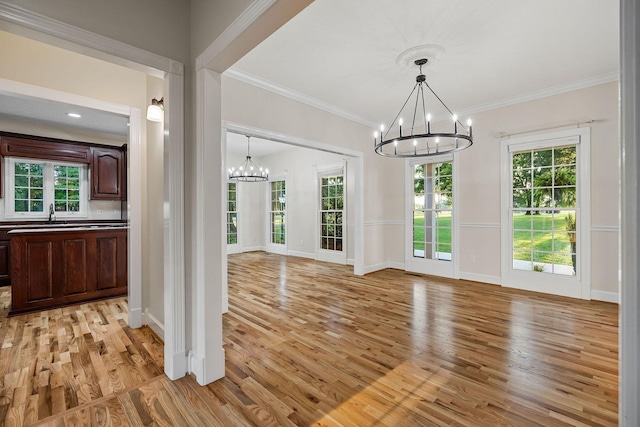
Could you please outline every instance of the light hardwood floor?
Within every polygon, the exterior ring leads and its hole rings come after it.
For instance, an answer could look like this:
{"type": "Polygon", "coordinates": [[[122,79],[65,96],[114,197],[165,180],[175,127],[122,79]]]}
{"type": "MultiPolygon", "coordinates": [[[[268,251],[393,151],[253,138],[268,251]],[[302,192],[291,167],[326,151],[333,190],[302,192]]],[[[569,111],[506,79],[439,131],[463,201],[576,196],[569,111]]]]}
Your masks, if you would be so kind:
{"type": "Polygon", "coordinates": [[[227,377],[203,388],[190,376],[172,383],[162,373],[162,346],[148,328],[133,331],[126,326],[126,299],[117,299],[6,319],[8,288],[2,288],[0,322],[0,376],[0,419],[10,425],[35,424],[53,426],[71,425],[334,426],[503,426],[617,425],[618,306],[612,304],[582,301],[504,289],[496,286],[441,279],[388,270],[361,277],[353,276],[350,267],[257,252],[229,256],[229,311],[223,319],[227,377]]]}

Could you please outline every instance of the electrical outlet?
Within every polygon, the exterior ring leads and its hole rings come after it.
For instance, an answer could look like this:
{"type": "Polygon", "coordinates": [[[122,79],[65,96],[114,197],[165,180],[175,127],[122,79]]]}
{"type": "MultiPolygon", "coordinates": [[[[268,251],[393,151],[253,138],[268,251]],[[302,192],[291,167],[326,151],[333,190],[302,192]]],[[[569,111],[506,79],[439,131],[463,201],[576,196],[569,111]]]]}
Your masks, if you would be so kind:
{"type": "Polygon", "coordinates": [[[97,215],[103,215],[103,210],[101,209],[99,209],[96,211],[97,215]]]}
{"type": "Polygon", "coordinates": [[[476,255],[470,255],[469,258],[469,262],[474,263],[476,261],[475,256],[476,255]]]}

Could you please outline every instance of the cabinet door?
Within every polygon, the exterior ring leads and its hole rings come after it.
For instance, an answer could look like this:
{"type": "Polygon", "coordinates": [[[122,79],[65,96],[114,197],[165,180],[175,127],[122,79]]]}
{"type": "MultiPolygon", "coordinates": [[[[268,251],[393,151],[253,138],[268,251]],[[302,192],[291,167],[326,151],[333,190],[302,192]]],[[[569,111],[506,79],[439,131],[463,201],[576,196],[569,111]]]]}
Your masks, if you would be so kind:
{"type": "Polygon", "coordinates": [[[118,149],[98,148],[92,148],[91,177],[91,199],[100,200],[122,200],[124,196],[124,186],[123,182],[124,172],[124,159],[123,152],[118,149]]]}
{"type": "Polygon", "coordinates": [[[9,261],[10,257],[9,252],[9,240],[0,240],[0,286],[6,286],[10,284],[9,273],[9,268],[10,266],[9,261]]]}

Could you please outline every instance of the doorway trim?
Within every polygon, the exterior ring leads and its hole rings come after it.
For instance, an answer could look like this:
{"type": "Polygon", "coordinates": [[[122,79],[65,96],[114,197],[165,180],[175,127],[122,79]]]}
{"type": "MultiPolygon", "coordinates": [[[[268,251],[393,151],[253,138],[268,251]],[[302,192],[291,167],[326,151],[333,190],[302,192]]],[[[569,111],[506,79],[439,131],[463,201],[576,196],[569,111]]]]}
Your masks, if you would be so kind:
{"type": "MultiPolygon", "coordinates": [[[[165,177],[164,190],[165,197],[164,230],[165,247],[170,241],[173,248],[164,252],[164,371],[172,381],[185,376],[188,368],[185,334],[184,213],[184,204],[181,200],[184,189],[184,69],[183,64],[162,56],[50,18],[13,5],[0,2],[0,30],[32,39],[50,45],[145,73],[165,80],[165,110],[164,132],[165,177]]],[[[129,283],[139,283],[138,289],[129,288],[129,326],[138,328],[142,323],[142,255],[142,207],[139,201],[130,206],[130,224],[129,235],[133,238],[129,245],[129,283]]],[[[143,121],[139,108],[125,107],[130,109],[125,114],[131,117],[130,134],[130,144],[144,144],[141,132],[143,121]]],[[[69,96],[65,102],[76,103],[97,109],[122,108],[121,105],[56,91],[62,98],[69,96]]],[[[137,172],[143,168],[129,168],[138,177],[129,183],[129,194],[142,194],[142,176],[137,172]]],[[[140,166],[142,152],[140,146],[136,155],[132,149],[130,163],[140,166]]],[[[46,90],[37,86],[37,92],[31,96],[42,97],[46,90]]]]}
{"type": "MultiPolygon", "coordinates": [[[[353,223],[354,227],[354,275],[364,275],[364,178],[363,165],[364,153],[343,147],[271,131],[228,121],[223,121],[222,126],[223,143],[221,145],[222,171],[226,171],[226,132],[240,133],[248,136],[260,138],[295,146],[328,152],[349,157],[353,160],[355,188],[353,199],[354,213],[353,223]]],[[[222,268],[222,293],[224,305],[228,305],[228,284],[227,280],[226,251],[223,260],[224,268],[222,268]]],[[[223,180],[225,185],[227,180],[223,180]]]]}

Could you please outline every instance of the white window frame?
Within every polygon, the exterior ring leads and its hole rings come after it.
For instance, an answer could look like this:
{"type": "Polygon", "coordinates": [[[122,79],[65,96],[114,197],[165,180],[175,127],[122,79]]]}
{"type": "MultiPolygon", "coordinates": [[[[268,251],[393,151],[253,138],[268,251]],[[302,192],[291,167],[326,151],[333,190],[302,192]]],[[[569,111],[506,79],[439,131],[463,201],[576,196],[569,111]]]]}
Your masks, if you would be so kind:
{"type": "MultiPolygon", "coordinates": [[[[240,206],[240,190],[241,186],[239,182],[235,182],[227,181],[225,188],[225,197],[226,201],[225,220],[226,225],[228,226],[227,218],[230,211],[228,209],[229,197],[229,184],[235,184],[236,190],[235,188],[236,198],[235,202],[236,204],[236,216],[237,220],[236,237],[236,243],[234,244],[227,243],[227,253],[230,254],[238,253],[242,252],[240,241],[240,214],[239,210],[240,206]]],[[[229,234],[227,229],[225,226],[225,239],[228,243],[228,238],[229,234]]]]}
{"type": "Polygon", "coordinates": [[[347,184],[346,161],[341,164],[325,165],[317,167],[316,185],[315,186],[317,192],[316,197],[316,210],[317,214],[316,219],[315,233],[316,239],[316,260],[326,262],[338,263],[343,265],[347,263],[347,226],[348,222],[347,213],[348,212],[347,205],[347,184]],[[342,235],[342,251],[332,250],[326,250],[321,247],[321,229],[322,223],[321,219],[322,207],[322,195],[321,191],[322,185],[322,178],[337,175],[343,175],[343,193],[342,226],[343,230],[342,235]]]}
{"type": "Polygon", "coordinates": [[[459,174],[458,159],[458,152],[444,155],[405,159],[405,271],[457,279],[459,278],[459,221],[457,212],[459,208],[458,197],[459,174]],[[414,181],[414,165],[447,162],[451,161],[453,165],[453,176],[452,195],[453,203],[451,225],[451,261],[421,258],[413,257],[413,231],[414,181]]]}
{"type": "Polygon", "coordinates": [[[267,252],[275,253],[284,255],[288,255],[288,248],[287,250],[289,239],[289,207],[288,198],[289,184],[285,176],[274,176],[269,179],[266,191],[267,191],[266,203],[266,230],[267,234],[266,239],[266,246],[267,252]],[[271,215],[271,184],[277,181],[284,181],[285,185],[285,244],[273,243],[271,241],[272,230],[271,215]]]}
{"type": "Polygon", "coordinates": [[[53,165],[79,167],[79,187],[80,192],[79,201],[79,211],[73,212],[56,211],[54,215],[56,220],[84,218],[88,217],[88,191],[89,185],[88,180],[87,165],[83,163],[77,163],[36,159],[13,157],[7,157],[5,163],[5,179],[7,192],[5,199],[5,218],[12,219],[49,219],[49,207],[51,203],[55,204],[54,175],[53,165]],[[23,163],[40,164],[44,165],[43,188],[43,212],[15,212],[15,163],[23,163]]]}
{"type": "Polygon", "coordinates": [[[590,182],[590,127],[572,129],[514,137],[501,140],[501,196],[503,208],[501,218],[501,266],[502,286],[590,300],[591,288],[590,266],[591,262],[591,217],[590,182]],[[578,261],[576,275],[562,275],[513,269],[513,219],[511,214],[512,200],[512,164],[511,153],[527,150],[534,150],[564,146],[576,144],[576,170],[577,174],[576,205],[577,240],[576,251],[578,261]]]}

